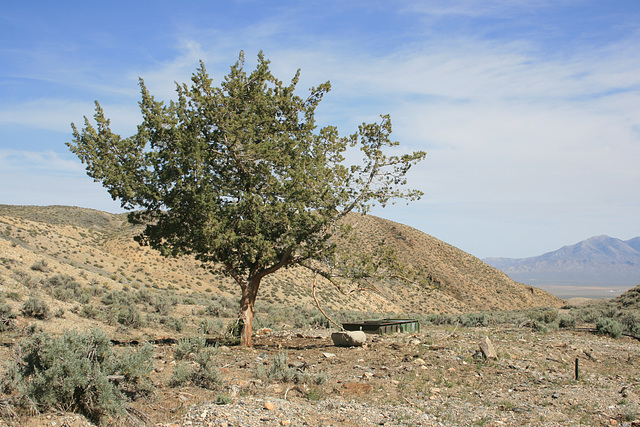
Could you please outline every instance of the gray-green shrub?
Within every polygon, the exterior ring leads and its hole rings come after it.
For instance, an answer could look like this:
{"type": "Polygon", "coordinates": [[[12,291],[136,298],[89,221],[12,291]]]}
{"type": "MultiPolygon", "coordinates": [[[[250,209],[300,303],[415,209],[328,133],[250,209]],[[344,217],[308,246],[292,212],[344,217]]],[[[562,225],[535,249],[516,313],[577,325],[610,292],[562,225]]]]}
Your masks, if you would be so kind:
{"type": "Polygon", "coordinates": [[[608,335],[614,338],[617,338],[622,335],[623,328],[621,323],[614,319],[605,317],[600,319],[596,322],[596,328],[599,333],[603,334],[608,335]]]}
{"type": "Polygon", "coordinates": [[[203,340],[197,339],[192,341],[181,340],[182,346],[181,350],[176,352],[176,359],[181,361],[176,366],[172,376],[169,381],[169,386],[174,387],[179,387],[190,383],[194,386],[214,390],[220,388],[222,381],[218,370],[217,349],[210,347],[201,346],[203,340]],[[193,354],[194,364],[188,364],[181,359],[193,354]]]}
{"type": "Polygon", "coordinates": [[[20,358],[8,367],[6,375],[2,382],[4,392],[14,392],[19,394],[24,402],[30,402],[39,410],[60,410],[81,413],[94,422],[99,423],[105,416],[117,416],[125,414],[127,397],[133,398],[150,393],[153,388],[149,376],[151,368],[151,347],[143,347],[136,351],[128,351],[119,359],[114,355],[109,339],[105,333],[97,328],[88,332],[66,331],[59,337],[53,337],[42,331],[35,332],[31,337],[20,344],[18,352],[20,358]],[[122,379],[118,386],[110,380],[113,375],[122,379]]]}
{"type": "Polygon", "coordinates": [[[16,315],[13,311],[12,307],[5,301],[4,295],[0,294],[0,332],[8,330],[12,328],[13,326],[16,315]]]}
{"type": "Polygon", "coordinates": [[[36,262],[32,265],[30,266],[31,270],[36,271],[44,272],[45,273],[50,271],[50,270],[47,263],[44,259],[36,262]]]}
{"type": "Polygon", "coordinates": [[[32,295],[25,301],[22,307],[21,311],[23,315],[27,317],[31,317],[42,320],[46,319],[49,315],[49,307],[40,297],[36,295],[32,295]]]}
{"type": "Polygon", "coordinates": [[[206,337],[202,335],[198,336],[185,338],[179,340],[174,350],[174,355],[175,359],[179,361],[185,359],[190,355],[194,355],[204,349],[206,345],[206,337]]]}
{"type": "Polygon", "coordinates": [[[575,328],[576,324],[576,319],[573,317],[564,315],[560,317],[558,322],[559,328],[565,329],[570,328],[575,328]]]}
{"type": "MultiPolygon", "coordinates": [[[[81,300],[83,296],[83,290],[80,284],[72,276],[58,274],[48,278],[42,283],[43,289],[53,297],[61,301],[65,301],[65,302],[81,300]]],[[[81,301],[81,303],[85,303],[87,301],[81,301]]]]}
{"type": "Polygon", "coordinates": [[[279,353],[271,357],[271,362],[268,368],[264,366],[259,366],[255,373],[258,378],[265,381],[290,382],[297,379],[299,372],[295,369],[288,366],[287,353],[283,352],[279,352],[279,353]]]}

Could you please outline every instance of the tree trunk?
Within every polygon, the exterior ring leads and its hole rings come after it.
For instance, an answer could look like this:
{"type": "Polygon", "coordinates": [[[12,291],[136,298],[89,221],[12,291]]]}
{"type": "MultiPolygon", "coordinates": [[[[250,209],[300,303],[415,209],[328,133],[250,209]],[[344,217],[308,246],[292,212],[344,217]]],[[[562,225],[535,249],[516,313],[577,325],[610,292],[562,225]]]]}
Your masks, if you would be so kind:
{"type": "Polygon", "coordinates": [[[242,294],[240,302],[240,312],[239,316],[240,324],[240,345],[246,347],[252,347],[252,324],[255,311],[254,307],[258,289],[260,285],[261,277],[250,279],[246,286],[242,290],[242,294]]]}

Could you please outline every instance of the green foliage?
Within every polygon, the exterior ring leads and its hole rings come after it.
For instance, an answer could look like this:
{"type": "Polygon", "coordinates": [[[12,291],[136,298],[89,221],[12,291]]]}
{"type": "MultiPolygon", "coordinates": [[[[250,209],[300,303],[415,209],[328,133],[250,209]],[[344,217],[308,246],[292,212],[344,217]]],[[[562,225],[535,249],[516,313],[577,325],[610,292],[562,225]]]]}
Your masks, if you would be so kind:
{"type": "Polygon", "coordinates": [[[21,356],[18,362],[10,365],[3,381],[3,390],[17,392],[40,409],[47,410],[51,409],[81,413],[96,423],[106,416],[117,416],[125,414],[127,397],[133,398],[149,394],[153,389],[149,376],[151,368],[151,347],[143,347],[136,351],[128,351],[119,359],[114,355],[108,338],[104,332],[95,329],[88,332],[67,331],[60,337],[53,337],[41,331],[35,332],[31,338],[21,343],[19,352],[21,356]],[[110,379],[110,375],[122,379],[117,387],[110,379]]]}
{"type": "Polygon", "coordinates": [[[599,333],[610,336],[614,338],[621,336],[623,331],[621,323],[613,319],[609,318],[600,318],[596,323],[596,328],[599,333]]]}
{"type": "MultiPolygon", "coordinates": [[[[268,62],[260,52],[256,69],[250,73],[245,72],[243,53],[219,87],[214,86],[202,63],[193,75],[191,85],[177,85],[177,101],[166,104],[155,99],[140,80],[142,120],[135,135],[125,138],[111,132],[110,123],[96,101],[95,128],[87,118],[81,131],[73,124],[73,141],[67,145],[87,166],[88,175],[102,183],[129,213],[130,222],[147,224],[138,241],[158,249],[165,256],[192,254],[210,268],[218,269],[234,279],[244,291],[241,304],[245,317],[250,316],[262,278],[280,269],[303,264],[318,258],[331,259],[337,250],[331,236],[345,232],[337,227],[338,220],[351,211],[367,212],[373,204],[385,205],[395,199],[417,200],[422,194],[418,191],[401,189],[406,183],[405,176],[410,167],[425,158],[424,152],[388,156],[400,143],[390,140],[391,124],[389,116],[382,116],[380,123],[362,124],[352,136],[340,137],[335,126],[316,129],[315,110],[331,86],[328,82],[311,89],[306,99],[295,94],[299,71],[286,86],[271,73],[268,62]],[[349,147],[359,147],[361,160],[354,165],[344,164],[349,147]]],[[[377,269],[360,267],[352,271],[374,273],[377,269]]],[[[250,344],[250,332],[242,331],[246,342],[250,344]]]]}

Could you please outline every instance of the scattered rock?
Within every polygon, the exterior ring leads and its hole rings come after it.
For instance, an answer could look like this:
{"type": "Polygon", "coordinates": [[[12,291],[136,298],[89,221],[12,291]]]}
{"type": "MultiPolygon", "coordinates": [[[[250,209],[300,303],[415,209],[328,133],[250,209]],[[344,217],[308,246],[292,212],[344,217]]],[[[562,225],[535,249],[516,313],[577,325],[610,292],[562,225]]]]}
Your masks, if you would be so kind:
{"type": "Polygon", "coordinates": [[[492,343],[488,337],[486,337],[481,341],[479,343],[480,351],[481,351],[485,359],[490,359],[494,360],[498,357],[492,343]]]}

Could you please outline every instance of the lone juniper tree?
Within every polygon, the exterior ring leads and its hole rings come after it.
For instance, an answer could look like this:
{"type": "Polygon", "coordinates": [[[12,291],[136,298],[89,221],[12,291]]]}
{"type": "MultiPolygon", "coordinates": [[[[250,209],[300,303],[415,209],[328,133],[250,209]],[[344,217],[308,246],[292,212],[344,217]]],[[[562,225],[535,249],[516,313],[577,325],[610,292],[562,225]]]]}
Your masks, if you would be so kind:
{"type": "Polygon", "coordinates": [[[316,107],[331,87],[328,82],[311,89],[306,99],[294,94],[300,71],[287,87],[270,73],[269,61],[260,52],[255,70],[248,74],[244,69],[243,53],[218,88],[214,86],[202,63],[193,75],[190,84],[177,85],[177,100],[166,104],[155,99],[140,79],[142,122],[133,136],[125,138],[113,133],[100,105],[96,101],[95,126],[86,118],[81,131],[72,123],[73,141],[66,145],[86,164],[87,174],[107,188],[111,196],[130,212],[128,218],[132,223],[145,224],[146,228],[137,240],[158,250],[165,256],[193,255],[208,268],[229,275],[240,287],[240,333],[242,345],[250,346],[254,306],[262,278],[279,270],[299,265],[311,267],[311,261],[329,260],[336,251],[334,236],[339,229],[339,220],[351,211],[366,212],[375,202],[384,205],[394,199],[417,200],[421,195],[420,191],[403,189],[408,168],[424,158],[425,152],[397,155],[388,154],[389,148],[399,145],[389,139],[391,124],[388,116],[381,116],[381,122],[361,125],[357,133],[341,138],[333,125],[317,129],[314,117],[316,107]],[[361,160],[355,164],[346,164],[345,156],[350,147],[361,149],[361,160]]]}

